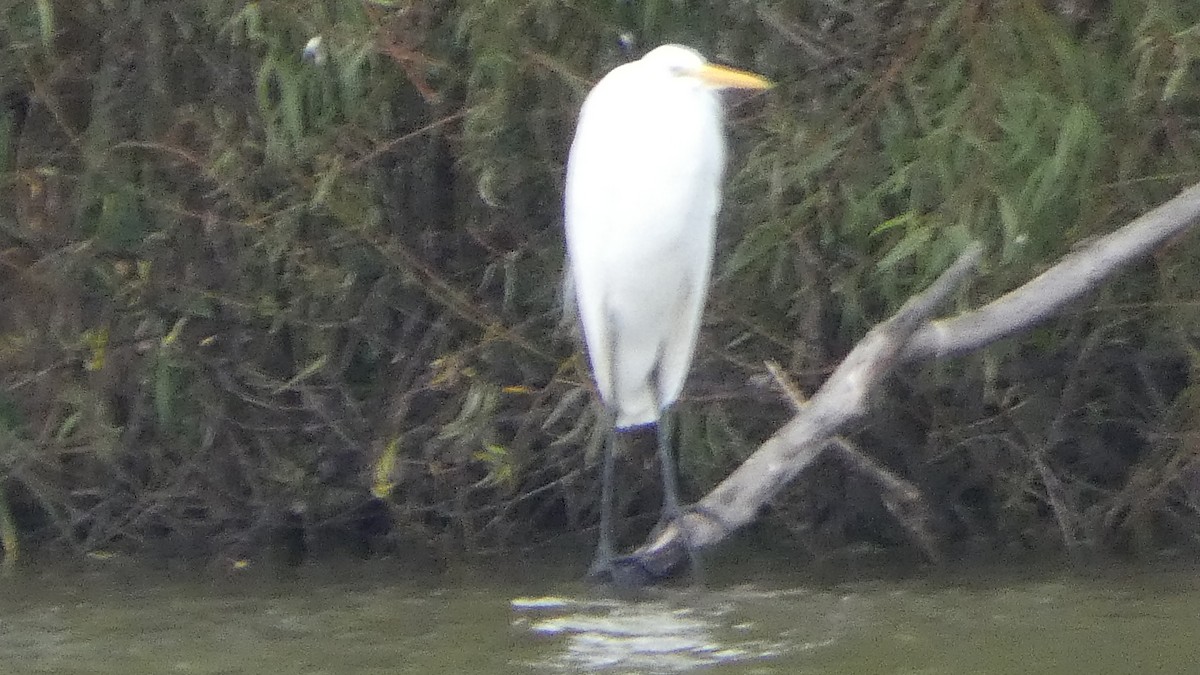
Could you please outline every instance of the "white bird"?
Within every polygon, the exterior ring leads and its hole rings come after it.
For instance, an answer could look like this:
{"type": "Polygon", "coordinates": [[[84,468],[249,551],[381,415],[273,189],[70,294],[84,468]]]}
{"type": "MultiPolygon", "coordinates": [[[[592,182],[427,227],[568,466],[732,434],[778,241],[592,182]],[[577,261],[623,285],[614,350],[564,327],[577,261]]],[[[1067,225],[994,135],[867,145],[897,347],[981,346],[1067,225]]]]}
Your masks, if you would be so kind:
{"type": "MultiPolygon", "coordinates": [[[[721,88],[766,89],[772,85],[759,75],[709,63],[697,51],[678,45],[665,45],[608,73],[591,91],[583,103],[566,170],[565,221],[569,281],[573,288],[593,375],[603,403],[613,416],[615,427],[604,454],[600,539],[591,574],[615,574],[612,538],[612,478],[617,430],[658,423],[663,413],[679,396],[691,363],[709,283],[725,159],[721,88]]],[[[665,424],[657,424],[665,503],[660,524],[679,516],[679,502],[665,424]]]]}

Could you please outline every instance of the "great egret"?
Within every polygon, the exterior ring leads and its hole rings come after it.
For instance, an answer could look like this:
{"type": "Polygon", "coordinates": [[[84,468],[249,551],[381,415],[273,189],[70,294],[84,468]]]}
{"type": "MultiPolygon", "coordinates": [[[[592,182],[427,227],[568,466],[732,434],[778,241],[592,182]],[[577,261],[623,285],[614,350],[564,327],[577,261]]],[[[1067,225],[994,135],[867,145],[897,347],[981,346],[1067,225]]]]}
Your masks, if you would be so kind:
{"type": "Polygon", "coordinates": [[[663,45],[636,61],[614,68],[590,91],[581,110],[566,173],[565,216],[568,265],[593,375],[601,397],[614,422],[604,459],[599,542],[590,574],[613,576],[612,499],[615,444],[618,430],[656,423],[664,496],[661,524],[679,516],[680,504],[666,425],[659,422],[663,412],[677,399],[690,366],[710,276],[725,157],[720,89],[766,89],[772,85],[759,75],[709,63],[697,51],[680,45],[663,45]]]}

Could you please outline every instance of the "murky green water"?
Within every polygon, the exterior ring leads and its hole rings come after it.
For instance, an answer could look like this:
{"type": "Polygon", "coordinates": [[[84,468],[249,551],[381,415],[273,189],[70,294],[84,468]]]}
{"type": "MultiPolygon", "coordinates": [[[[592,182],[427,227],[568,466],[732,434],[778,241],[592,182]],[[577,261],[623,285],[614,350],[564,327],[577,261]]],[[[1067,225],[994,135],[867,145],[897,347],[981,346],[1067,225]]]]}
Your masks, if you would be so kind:
{"type": "Polygon", "coordinates": [[[0,581],[0,673],[228,674],[499,673],[628,672],[815,673],[1200,673],[1200,566],[1030,573],[1021,568],[909,574],[904,579],[815,582],[776,566],[718,569],[705,591],[659,590],[638,601],[607,600],[572,579],[575,569],[513,563],[486,570],[409,579],[385,562],[366,567],[303,570],[282,580],[259,570],[229,577],[201,573],[177,575],[125,571],[83,572],[27,572],[0,581]]]}

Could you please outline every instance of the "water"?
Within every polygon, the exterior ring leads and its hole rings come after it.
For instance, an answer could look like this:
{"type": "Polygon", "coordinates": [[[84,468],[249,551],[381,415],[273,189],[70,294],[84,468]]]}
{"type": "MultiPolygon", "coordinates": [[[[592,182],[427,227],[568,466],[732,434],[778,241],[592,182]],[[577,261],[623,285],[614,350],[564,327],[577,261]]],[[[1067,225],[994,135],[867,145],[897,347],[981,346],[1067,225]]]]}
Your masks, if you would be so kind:
{"type": "Polygon", "coordinates": [[[0,580],[0,673],[228,674],[509,673],[886,673],[1200,673],[1200,567],[1193,565],[1031,571],[1026,567],[960,569],[953,572],[847,573],[842,580],[814,580],[784,565],[722,566],[703,590],[657,589],[636,600],[608,600],[572,578],[577,570],[570,565],[511,563],[480,570],[417,576],[385,561],[367,567],[302,569],[281,579],[263,569],[237,573],[151,573],[119,567],[95,571],[38,570],[0,580]]]}

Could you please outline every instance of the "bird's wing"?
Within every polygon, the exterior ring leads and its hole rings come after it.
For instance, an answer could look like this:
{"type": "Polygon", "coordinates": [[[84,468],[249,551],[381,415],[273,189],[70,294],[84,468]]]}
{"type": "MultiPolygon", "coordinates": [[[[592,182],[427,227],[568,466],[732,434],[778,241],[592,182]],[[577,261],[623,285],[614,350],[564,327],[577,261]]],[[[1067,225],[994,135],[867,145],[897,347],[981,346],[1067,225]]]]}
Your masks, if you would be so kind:
{"type": "Polygon", "coordinates": [[[629,426],[657,420],[659,409],[673,401],[682,388],[694,349],[709,278],[724,151],[717,98],[706,91],[672,92],[642,91],[605,80],[591,93],[582,111],[568,165],[565,208],[569,263],[594,376],[603,399],[618,410],[618,426],[629,426]]]}

